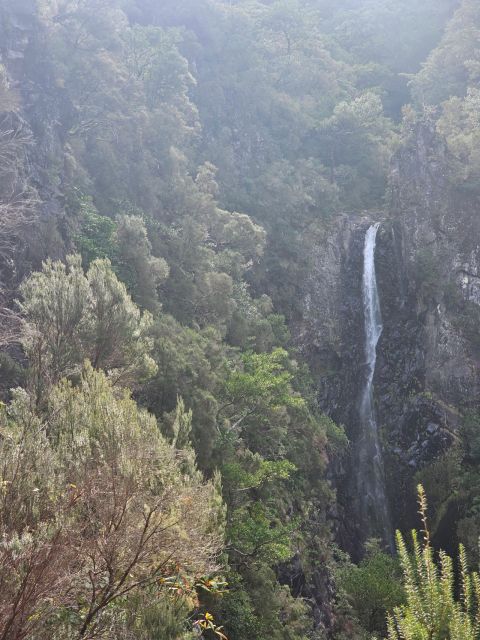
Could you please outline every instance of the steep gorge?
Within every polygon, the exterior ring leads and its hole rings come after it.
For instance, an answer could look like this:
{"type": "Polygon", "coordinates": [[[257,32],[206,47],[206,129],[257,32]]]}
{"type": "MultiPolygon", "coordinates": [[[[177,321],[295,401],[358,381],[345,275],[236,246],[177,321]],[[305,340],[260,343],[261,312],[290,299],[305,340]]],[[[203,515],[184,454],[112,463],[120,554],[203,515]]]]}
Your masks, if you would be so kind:
{"type": "MultiPolygon", "coordinates": [[[[373,383],[375,390],[374,404],[385,461],[387,490],[394,526],[415,524],[413,486],[415,473],[449,448],[460,425],[462,411],[475,406],[479,397],[478,374],[478,349],[458,317],[458,298],[469,305],[467,315],[475,314],[474,306],[480,302],[480,250],[478,244],[478,198],[453,187],[449,182],[446,152],[431,125],[422,125],[412,132],[403,149],[396,153],[390,168],[390,198],[384,210],[336,214],[310,253],[313,267],[304,282],[296,283],[304,292],[303,310],[294,318],[293,335],[313,373],[318,386],[318,406],[347,429],[353,452],[361,438],[362,428],[358,413],[365,372],[362,278],[363,242],[369,226],[380,219],[375,258],[384,327],[377,346],[378,355],[373,383]]],[[[59,232],[66,222],[63,210],[64,194],[58,184],[68,167],[55,167],[59,177],[53,177],[49,161],[62,156],[71,106],[64,99],[62,88],[55,84],[48,60],[39,60],[43,34],[33,18],[33,3],[25,0],[3,15],[3,59],[7,64],[13,88],[23,94],[19,125],[36,138],[28,159],[28,177],[40,194],[42,205],[40,234],[44,253],[56,258],[65,251],[59,232]],[[56,226],[53,238],[48,230],[56,226]]],[[[348,473],[352,460],[336,461],[330,473],[339,487],[338,539],[350,551],[370,534],[353,504],[357,501],[354,474],[348,473]]],[[[39,258],[32,243],[24,247],[22,259],[14,262],[17,273],[4,276],[17,283],[31,266],[39,267],[39,258]]]]}
{"type": "MultiPolygon", "coordinates": [[[[231,609],[222,612],[233,640],[262,631],[283,639],[283,619],[295,620],[297,604],[302,616],[311,615],[319,638],[333,629],[336,621],[332,541],[359,562],[369,537],[381,538],[392,551],[392,530],[418,526],[414,485],[459,442],[465,418],[480,401],[480,215],[479,191],[453,180],[451,153],[426,112],[403,128],[388,171],[386,198],[382,203],[383,173],[377,157],[391,142],[389,126],[400,132],[400,125],[384,121],[380,101],[354,88],[349,105],[335,94],[342,109],[319,123],[300,123],[291,155],[284,138],[291,114],[278,115],[277,132],[268,120],[274,110],[266,96],[265,114],[246,128],[236,92],[247,98],[262,84],[241,66],[235,89],[214,86],[234,115],[220,102],[215,117],[207,118],[210,65],[216,66],[202,12],[192,22],[198,41],[189,33],[180,56],[174,32],[164,59],[180,62],[178,68],[159,69],[158,112],[146,102],[134,112],[142,81],[128,76],[118,41],[106,48],[88,33],[96,45],[93,69],[102,69],[90,102],[75,94],[77,73],[60,64],[62,49],[47,48],[48,30],[35,16],[35,2],[10,0],[0,7],[1,59],[18,105],[0,121],[6,131],[23,131],[29,141],[15,168],[18,185],[35,190],[39,214],[0,265],[6,304],[14,305],[19,283],[47,257],[63,260],[69,252],[80,250],[79,237],[91,220],[107,227],[93,227],[94,233],[113,228],[124,211],[147,220],[144,248],[170,267],[141,301],[158,313],[155,337],[162,374],[137,394],[171,433],[177,395],[183,394],[193,411],[194,444],[206,475],[225,462],[227,494],[233,513],[242,513],[234,533],[245,548],[227,547],[234,573],[231,609]],[[295,400],[291,412],[272,403],[265,414],[240,403],[228,418],[222,412],[232,401],[224,396],[228,368],[249,366],[279,345],[292,351],[291,371],[300,372],[297,394],[312,386],[315,417],[325,413],[345,428],[350,445],[336,447],[309,414],[298,430],[295,400]],[[291,547],[280,545],[258,565],[247,535],[268,537],[277,526],[285,539],[291,530],[278,525],[302,523],[291,547]],[[343,162],[329,153],[330,143],[343,139],[343,162]],[[286,490],[283,483],[295,465],[301,469],[286,490]],[[202,105],[204,122],[198,123],[198,113],[189,93],[202,105]],[[255,610],[249,599],[262,601],[268,591],[263,612],[255,610]],[[350,212],[346,203],[377,203],[350,212]],[[110,96],[109,73],[121,88],[110,96]],[[252,503],[268,510],[249,518],[252,503]],[[281,317],[278,311],[287,314],[292,343],[281,317]],[[272,495],[278,512],[268,521],[272,495]],[[103,138],[104,119],[115,123],[103,138]],[[238,606],[251,626],[245,632],[238,606]],[[302,360],[310,366],[304,386],[302,360]],[[238,444],[228,440],[238,425],[238,444]],[[86,196],[78,208],[72,194],[86,196]],[[224,426],[228,437],[214,444],[224,426]],[[271,494],[269,477],[279,482],[271,494]],[[89,130],[91,108],[97,121],[89,130]],[[237,207],[251,216],[226,211],[237,207]],[[267,468],[257,466],[264,453],[267,468]],[[200,76],[198,87],[189,67],[200,76]],[[359,158],[369,149],[364,167],[359,158]]],[[[432,490],[435,541],[455,554],[456,524],[466,510],[461,498],[439,496],[432,490]]],[[[118,270],[133,293],[145,280],[132,278],[138,245],[118,270]]],[[[2,397],[22,379],[0,368],[2,397]]],[[[268,47],[279,46],[278,60],[294,75],[280,38],[267,39],[268,47]]],[[[78,47],[81,71],[88,79],[91,49],[78,47]]],[[[25,368],[27,359],[16,346],[8,353],[25,368]]],[[[95,236],[87,236],[86,250],[103,251],[95,236]]],[[[175,8],[170,16],[151,19],[182,24],[175,8]]],[[[62,18],[52,20],[54,34],[62,18]]]]}
{"type": "MultiPolygon", "coordinates": [[[[358,541],[364,541],[369,534],[362,525],[355,504],[363,499],[355,491],[350,472],[358,463],[357,452],[364,433],[355,408],[364,377],[364,355],[362,351],[362,242],[371,225],[380,218],[375,258],[383,325],[377,348],[377,359],[374,379],[375,397],[374,401],[385,459],[387,492],[394,528],[408,530],[416,525],[415,486],[419,472],[447,451],[458,438],[464,414],[476,407],[479,399],[479,346],[469,328],[470,317],[477,317],[479,300],[479,202],[476,196],[459,190],[449,182],[446,153],[429,124],[418,126],[403,149],[399,151],[392,162],[390,203],[384,216],[381,212],[345,215],[338,220],[327,240],[327,252],[319,251],[308,279],[304,308],[304,320],[297,328],[297,340],[318,381],[319,405],[338,422],[345,425],[351,444],[349,457],[333,472],[339,487],[338,536],[344,545],[356,553],[358,541]]],[[[452,521],[443,528],[443,545],[452,533],[453,520],[459,516],[458,510],[452,521]]]]}

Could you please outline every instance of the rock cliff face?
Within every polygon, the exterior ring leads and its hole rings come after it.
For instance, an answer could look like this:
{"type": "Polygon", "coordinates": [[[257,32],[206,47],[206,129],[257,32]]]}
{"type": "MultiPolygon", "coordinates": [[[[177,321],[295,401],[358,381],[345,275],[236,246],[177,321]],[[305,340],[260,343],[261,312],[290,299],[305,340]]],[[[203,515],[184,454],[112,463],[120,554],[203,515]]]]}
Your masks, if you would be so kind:
{"type": "Polygon", "coordinates": [[[339,496],[337,536],[343,546],[358,555],[367,533],[359,527],[356,505],[358,501],[351,473],[356,443],[359,437],[358,397],[365,375],[363,359],[364,334],[361,291],[363,239],[367,228],[374,221],[382,221],[377,240],[376,268],[383,322],[374,381],[374,394],[378,423],[381,430],[393,526],[405,529],[415,526],[415,473],[448,449],[457,436],[463,413],[479,402],[479,379],[480,347],[476,329],[480,315],[480,204],[477,195],[453,187],[448,178],[446,153],[430,128],[423,125],[411,133],[410,140],[395,158],[392,166],[390,204],[385,211],[342,216],[331,232],[325,245],[317,248],[306,288],[303,320],[296,329],[297,340],[317,379],[319,406],[345,427],[351,443],[349,455],[331,471],[339,496]]]}
{"type": "MultiPolygon", "coordinates": [[[[318,384],[319,406],[337,422],[346,426],[348,435],[353,444],[358,438],[358,403],[365,376],[364,365],[364,323],[361,292],[364,236],[372,221],[371,216],[345,215],[338,219],[326,239],[314,249],[313,266],[306,284],[303,320],[296,329],[297,340],[300,348],[309,365],[318,384]]],[[[343,548],[354,551],[356,540],[361,536],[360,525],[355,507],[355,489],[354,476],[350,473],[354,458],[353,449],[347,459],[337,462],[332,474],[339,493],[339,499],[335,516],[337,538],[343,548]]]]}
{"type": "Polygon", "coordinates": [[[383,363],[377,384],[379,406],[388,456],[387,468],[391,469],[390,494],[402,478],[401,501],[394,505],[397,525],[412,526],[413,474],[448,448],[455,439],[464,413],[479,403],[479,345],[477,335],[480,312],[478,293],[480,245],[479,195],[468,193],[450,183],[446,153],[430,128],[426,125],[414,131],[409,143],[395,159],[392,176],[391,222],[383,237],[378,257],[384,313],[388,319],[380,352],[383,363]]]}

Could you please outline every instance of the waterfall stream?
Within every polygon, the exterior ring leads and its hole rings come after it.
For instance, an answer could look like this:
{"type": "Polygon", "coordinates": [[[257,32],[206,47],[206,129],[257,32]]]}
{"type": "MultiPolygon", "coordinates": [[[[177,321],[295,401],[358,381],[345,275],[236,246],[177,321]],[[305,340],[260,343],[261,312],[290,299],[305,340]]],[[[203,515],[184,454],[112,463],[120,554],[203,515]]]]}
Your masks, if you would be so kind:
{"type": "Polygon", "coordinates": [[[357,469],[360,522],[365,535],[381,538],[389,549],[393,549],[393,537],[385,486],[384,465],[374,404],[373,385],[376,363],[376,347],[382,332],[382,322],[375,268],[375,249],[377,232],[380,222],[368,227],[364,244],[362,293],[365,328],[365,355],[366,377],[359,404],[360,433],[357,445],[358,465],[357,469]]]}

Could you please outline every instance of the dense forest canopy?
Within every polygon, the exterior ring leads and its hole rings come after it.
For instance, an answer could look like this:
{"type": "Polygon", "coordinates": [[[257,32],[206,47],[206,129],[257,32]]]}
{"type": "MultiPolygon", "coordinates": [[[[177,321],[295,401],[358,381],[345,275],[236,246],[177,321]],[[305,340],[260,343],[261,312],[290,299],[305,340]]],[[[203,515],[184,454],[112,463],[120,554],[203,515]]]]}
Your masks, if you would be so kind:
{"type": "MultiPolygon", "coordinates": [[[[445,182],[460,201],[480,194],[480,2],[471,0],[0,0],[0,569],[0,639],[187,640],[196,637],[236,640],[300,640],[328,638],[478,638],[479,578],[468,569],[462,549],[463,597],[455,600],[452,562],[443,554],[439,571],[429,533],[410,549],[399,534],[400,561],[385,551],[380,540],[368,540],[354,565],[337,534],[344,514],[337,498],[338,478],[347,475],[352,444],[343,426],[333,420],[317,394],[318,371],[312,371],[297,339],[307,282],[316,252],[328,252],[330,234],[342,217],[380,211],[388,217],[393,159],[415,147],[421,129],[435,142],[424,154],[441,165],[445,182]]],[[[450,529],[455,543],[462,540],[473,560],[480,527],[477,488],[480,484],[478,413],[470,410],[451,449],[418,476],[432,495],[433,527],[454,496],[461,496],[462,509],[450,529]]],[[[436,307],[443,286],[430,253],[420,255],[418,290],[425,308],[436,307]]],[[[478,308],[456,300],[468,340],[478,349],[478,308]]],[[[328,377],[330,363],[324,362],[320,374],[328,377]]]]}

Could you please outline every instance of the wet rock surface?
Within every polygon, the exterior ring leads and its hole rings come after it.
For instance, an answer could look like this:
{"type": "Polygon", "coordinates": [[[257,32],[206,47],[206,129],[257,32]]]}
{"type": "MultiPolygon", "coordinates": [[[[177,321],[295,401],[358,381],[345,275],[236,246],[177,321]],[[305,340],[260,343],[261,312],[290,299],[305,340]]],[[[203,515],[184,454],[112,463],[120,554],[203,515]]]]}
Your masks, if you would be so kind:
{"type": "Polygon", "coordinates": [[[475,328],[480,318],[480,204],[477,196],[454,189],[448,179],[446,152],[427,125],[413,131],[411,141],[395,157],[392,167],[390,203],[385,212],[345,215],[339,219],[325,246],[318,246],[307,285],[302,321],[296,328],[296,339],[316,378],[319,407],[344,426],[351,443],[346,460],[335,462],[330,473],[339,495],[338,516],[335,522],[337,541],[355,556],[360,555],[363,536],[355,516],[356,491],[349,478],[358,431],[357,415],[359,392],[365,373],[363,358],[363,321],[361,301],[361,249],[366,228],[373,222],[383,220],[378,233],[375,261],[383,324],[383,331],[378,345],[374,389],[375,406],[384,450],[387,486],[394,527],[407,529],[416,525],[415,474],[443,454],[457,439],[464,412],[476,406],[480,398],[479,372],[480,347],[475,328]]]}

